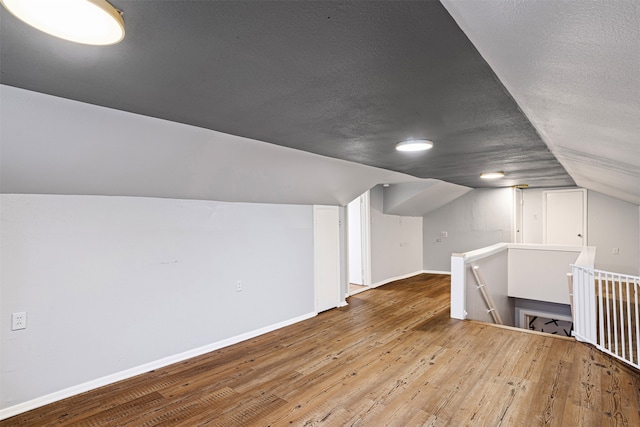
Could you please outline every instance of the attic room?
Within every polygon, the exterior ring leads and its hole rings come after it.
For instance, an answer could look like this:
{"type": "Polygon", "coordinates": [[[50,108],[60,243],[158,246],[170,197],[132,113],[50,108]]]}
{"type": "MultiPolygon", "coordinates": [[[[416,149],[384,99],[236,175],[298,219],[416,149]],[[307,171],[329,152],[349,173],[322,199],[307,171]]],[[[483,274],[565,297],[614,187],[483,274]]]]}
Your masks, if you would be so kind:
{"type": "Polygon", "coordinates": [[[110,1],[123,22],[124,36],[118,43],[96,46],[60,39],[33,28],[9,11],[11,0],[1,0],[0,15],[0,422],[10,426],[12,417],[73,396],[260,337],[330,317],[372,303],[375,291],[426,275],[450,280],[452,255],[501,243],[548,244],[545,196],[549,193],[574,189],[584,195],[580,246],[596,247],[595,268],[640,277],[640,4],[631,0],[546,2],[533,0],[337,2],[110,1]],[[349,296],[349,204],[362,199],[369,225],[367,287],[360,300],[349,296]],[[432,147],[424,152],[399,152],[395,146],[409,140],[429,141],[432,147]],[[334,274],[326,305],[316,284],[324,271],[334,274]],[[319,268],[322,241],[331,245],[334,255],[327,269],[319,268]],[[14,314],[24,312],[26,328],[14,330],[14,314]],[[501,171],[502,178],[485,181],[480,174],[501,171]],[[330,231],[318,227],[323,217],[330,231]]]}

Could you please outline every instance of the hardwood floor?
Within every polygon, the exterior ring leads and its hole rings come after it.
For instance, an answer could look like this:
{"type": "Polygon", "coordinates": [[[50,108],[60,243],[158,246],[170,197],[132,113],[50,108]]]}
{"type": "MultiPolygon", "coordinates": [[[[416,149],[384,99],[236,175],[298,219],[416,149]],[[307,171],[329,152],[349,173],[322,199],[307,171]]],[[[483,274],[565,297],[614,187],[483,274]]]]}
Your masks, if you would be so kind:
{"type": "Polygon", "coordinates": [[[233,346],[34,410],[1,422],[1,426],[15,425],[150,426],[162,425],[195,426],[313,426],[523,426],[542,425],[569,426],[640,425],[639,404],[640,374],[586,345],[570,340],[512,330],[474,322],[449,319],[449,276],[419,275],[350,297],[348,306],[322,313],[316,317],[233,346]]]}

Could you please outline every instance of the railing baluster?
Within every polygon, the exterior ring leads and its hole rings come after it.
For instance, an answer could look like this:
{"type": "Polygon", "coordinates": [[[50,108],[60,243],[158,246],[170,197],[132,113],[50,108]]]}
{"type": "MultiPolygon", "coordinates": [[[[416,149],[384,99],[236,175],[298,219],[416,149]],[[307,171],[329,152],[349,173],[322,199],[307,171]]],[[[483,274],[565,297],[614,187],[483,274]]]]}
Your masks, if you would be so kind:
{"type": "Polygon", "coordinates": [[[597,323],[598,319],[597,316],[596,299],[595,276],[593,269],[585,269],[584,273],[585,277],[584,289],[589,294],[589,307],[586,313],[587,320],[589,325],[590,330],[589,341],[597,345],[598,334],[597,329],[597,323]]]}
{"type": "Polygon", "coordinates": [[[627,302],[626,306],[627,310],[627,332],[629,351],[629,360],[633,360],[633,341],[631,327],[631,311],[630,300],[629,281],[629,277],[626,277],[626,296],[627,302]]]}
{"type": "Polygon", "coordinates": [[[606,272],[604,276],[605,282],[606,311],[607,313],[607,337],[606,346],[607,350],[611,351],[611,318],[610,314],[611,309],[610,308],[609,287],[608,275],[606,272]]]}
{"type": "Polygon", "coordinates": [[[636,350],[637,364],[640,365],[640,320],[638,314],[638,307],[639,303],[638,298],[638,287],[640,283],[640,279],[634,279],[634,284],[635,306],[635,318],[636,340],[636,350]]]}
{"type": "Polygon", "coordinates": [[[574,306],[576,309],[576,321],[577,325],[573,324],[575,328],[579,328],[579,334],[583,337],[586,335],[584,318],[583,297],[583,275],[581,271],[577,278],[574,282],[573,290],[574,294],[574,306]],[[575,302],[577,299],[577,303],[575,302]]]}
{"type": "Polygon", "coordinates": [[[582,331],[580,325],[582,315],[581,312],[582,307],[580,307],[580,272],[576,266],[572,266],[570,275],[568,275],[569,279],[569,301],[571,304],[571,313],[573,317],[573,329],[576,336],[582,335],[582,331]]]}
{"type": "Polygon", "coordinates": [[[611,274],[612,299],[613,315],[613,322],[614,344],[614,352],[617,356],[618,352],[618,318],[617,301],[614,276],[615,275],[611,274]]]}
{"type": "Polygon", "coordinates": [[[616,275],[616,281],[618,290],[619,300],[619,315],[620,333],[621,343],[622,357],[626,359],[626,345],[624,325],[624,305],[622,289],[623,285],[622,279],[620,275],[616,275]]]}
{"type": "Polygon", "coordinates": [[[604,347],[604,317],[603,296],[602,281],[601,272],[598,272],[598,287],[599,287],[598,291],[599,311],[598,315],[599,321],[599,330],[600,340],[599,345],[604,347]]]}
{"type": "Polygon", "coordinates": [[[575,277],[573,289],[574,295],[574,306],[576,310],[576,321],[573,328],[579,329],[579,334],[584,337],[585,336],[584,319],[585,315],[584,310],[582,303],[583,285],[583,272],[579,270],[579,274],[575,277]]]}

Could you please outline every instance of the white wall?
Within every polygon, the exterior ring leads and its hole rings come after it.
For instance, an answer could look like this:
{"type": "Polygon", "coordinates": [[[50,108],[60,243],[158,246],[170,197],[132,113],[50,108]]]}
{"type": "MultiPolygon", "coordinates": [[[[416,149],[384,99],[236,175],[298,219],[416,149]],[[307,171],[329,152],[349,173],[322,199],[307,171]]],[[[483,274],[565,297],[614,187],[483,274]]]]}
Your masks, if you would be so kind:
{"type": "Polygon", "coordinates": [[[371,222],[371,264],[372,286],[391,279],[421,272],[422,268],[423,245],[422,238],[422,217],[409,217],[393,215],[387,215],[383,213],[383,187],[379,185],[370,190],[371,222]]]}
{"type": "Polygon", "coordinates": [[[254,204],[143,198],[83,196],[1,195],[1,351],[0,408],[6,408],[138,366],[276,324],[312,314],[314,310],[312,206],[254,204]],[[11,312],[28,311],[28,329],[10,332],[11,312]],[[236,280],[243,280],[244,291],[236,293],[236,280]]]}
{"type": "Polygon", "coordinates": [[[587,218],[588,230],[588,245],[597,247],[595,262],[595,267],[604,270],[633,275],[640,275],[640,222],[638,206],[621,200],[610,197],[594,191],[588,191],[588,198],[587,202],[588,208],[587,218]],[[613,254],[613,248],[619,248],[619,255],[613,254]]]}
{"type": "Polygon", "coordinates": [[[566,274],[571,273],[570,265],[575,264],[583,247],[568,247],[544,245],[539,247],[533,247],[526,245],[519,246],[515,245],[509,249],[508,270],[508,296],[513,297],[569,305],[570,301],[566,274]]]}
{"type": "MultiPolygon", "coordinates": [[[[621,273],[636,275],[640,274],[640,227],[639,206],[589,190],[587,196],[587,245],[597,247],[595,262],[595,268],[621,273]],[[619,255],[613,255],[613,248],[620,248],[619,255]]],[[[543,225],[542,220],[543,204],[542,193],[548,189],[528,189],[523,191],[524,196],[523,215],[524,243],[543,243],[543,225]]]]}
{"type": "Polygon", "coordinates": [[[500,242],[511,242],[513,218],[513,191],[510,187],[500,189],[475,189],[441,208],[428,214],[423,217],[424,243],[424,257],[423,264],[425,270],[450,271],[451,253],[462,253],[481,248],[500,242]],[[439,237],[443,231],[448,233],[448,237],[444,238],[439,237]]]}

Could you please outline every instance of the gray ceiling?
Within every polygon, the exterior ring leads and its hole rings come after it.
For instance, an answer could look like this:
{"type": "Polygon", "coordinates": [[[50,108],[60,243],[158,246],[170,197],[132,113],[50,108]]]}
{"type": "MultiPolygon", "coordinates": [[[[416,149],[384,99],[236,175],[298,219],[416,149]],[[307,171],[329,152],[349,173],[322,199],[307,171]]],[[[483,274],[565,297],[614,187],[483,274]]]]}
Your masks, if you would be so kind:
{"type": "Polygon", "coordinates": [[[54,39],[25,25],[1,9],[1,84],[223,132],[425,178],[434,178],[465,186],[510,185],[525,183],[533,187],[567,186],[575,184],[512,97],[445,8],[437,1],[292,2],[140,1],[113,0],[113,4],[124,11],[127,33],[122,44],[97,48],[54,39]],[[435,141],[435,148],[423,154],[395,152],[394,144],[409,138],[427,138],[435,141]],[[505,170],[508,179],[493,183],[479,180],[480,172],[505,170]]]}

